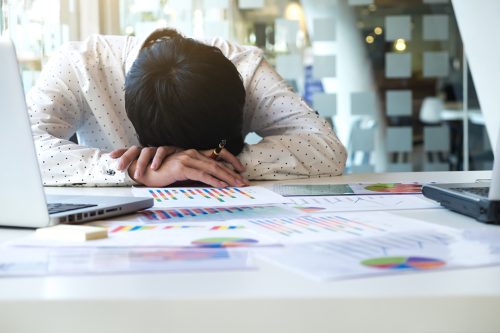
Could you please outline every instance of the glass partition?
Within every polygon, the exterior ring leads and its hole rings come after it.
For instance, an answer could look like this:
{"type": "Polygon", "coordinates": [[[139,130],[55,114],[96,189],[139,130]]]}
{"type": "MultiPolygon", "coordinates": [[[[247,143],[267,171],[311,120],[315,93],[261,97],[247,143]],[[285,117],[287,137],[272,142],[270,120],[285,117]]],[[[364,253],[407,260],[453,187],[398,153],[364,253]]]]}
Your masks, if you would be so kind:
{"type": "Polygon", "coordinates": [[[84,38],[86,33],[95,32],[144,36],[157,27],[173,27],[188,36],[202,39],[218,36],[240,43],[255,45],[263,49],[269,62],[310,105],[329,121],[348,149],[349,155],[347,172],[426,171],[444,170],[491,169],[492,155],[472,79],[464,63],[463,47],[450,0],[304,0],[72,0],[3,0],[1,29],[7,32],[16,41],[28,88],[32,84],[46,57],[65,40],[84,38]],[[464,107],[469,111],[464,124],[464,107]]]}
{"type": "Polygon", "coordinates": [[[24,1],[16,0],[3,0],[1,4],[2,11],[1,26],[1,32],[9,37],[15,42],[17,54],[22,71],[24,85],[26,91],[34,84],[41,70],[42,65],[59,46],[64,42],[69,40],[69,26],[63,22],[63,6],[64,1],[54,0],[28,0],[24,1]]]}

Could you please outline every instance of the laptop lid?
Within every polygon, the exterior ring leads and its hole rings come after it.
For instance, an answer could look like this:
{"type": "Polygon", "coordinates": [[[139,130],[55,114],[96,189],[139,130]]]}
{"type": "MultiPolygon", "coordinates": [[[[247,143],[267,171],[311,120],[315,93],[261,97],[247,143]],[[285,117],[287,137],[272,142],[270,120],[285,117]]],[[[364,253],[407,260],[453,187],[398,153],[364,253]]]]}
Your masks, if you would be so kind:
{"type": "Polygon", "coordinates": [[[72,210],[64,210],[59,213],[49,214],[47,206],[47,199],[44,190],[37,158],[20,74],[15,49],[10,39],[0,38],[0,96],[0,155],[2,159],[0,166],[0,203],[2,208],[0,212],[0,225],[28,227],[42,227],[62,222],[77,223],[125,214],[148,208],[153,205],[153,199],[119,196],[115,197],[77,196],[64,196],[50,197],[51,201],[66,205],[62,209],[67,209],[70,205],[72,210]]]}
{"type": "Polygon", "coordinates": [[[14,47],[11,41],[5,38],[0,38],[0,142],[0,155],[2,159],[0,166],[0,201],[2,208],[0,212],[0,224],[15,225],[24,220],[30,220],[36,225],[47,225],[49,221],[49,216],[42,182],[30,126],[21,78],[14,47]]]}
{"type": "Polygon", "coordinates": [[[495,160],[493,168],[489,196],[489,200],[500,200],[500,103],[498,97],[500,86],[500,67],[498,63],[500,56],[500,45],[497,41],[500,34],[500,1],[484,0],[452,0],[454,9],[462,39],[484,118],[495,160]]]}

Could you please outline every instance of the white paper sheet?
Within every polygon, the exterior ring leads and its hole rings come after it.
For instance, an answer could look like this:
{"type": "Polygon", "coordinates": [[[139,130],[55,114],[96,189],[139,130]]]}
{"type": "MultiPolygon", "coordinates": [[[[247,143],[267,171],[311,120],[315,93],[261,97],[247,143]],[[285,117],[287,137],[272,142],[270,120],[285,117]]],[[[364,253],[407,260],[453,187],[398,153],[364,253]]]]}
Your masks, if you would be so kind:
{"type": "Polygon", "coordinates": [[[266,205],[287,202],[287,199],[276,193],[262,187],[254,186],[247,187],[233,187],[223,188],[201,187],[160,188],[148,188],[136,187],[132,188],[133,195],[139,197],[152,197],[154,200],[154,207],[170,208],[213,207],[224,207],[254,205],[266,205]]]}
{"type": "Polygon", "coordinates": [[[267,219],[255,219],[249,220],[249,228],[253,229],[256,234],[274,239],[276,243],[280,243],[284,245],[311,242],[334,240],[344,240],[355,239],[362,241],[370,237],[384,236],[396,233],[411,232],[423,230],[439,230],[443,228],[448,231],[449,228],[442,227],[414,219],[407,218],[384,212],[374,211],[372,212],[354,212],[314,214],[298,217],[291,217],[267,219]]]}
{"type": "Polygon", "coordinates": [[[331,184],[282,184],[274,185],[273,190],[278,193],[284,196],[313,196],[317,195],[322,196],[349,195],[362,195],[373,194],[371,195],[388,194],[394,195],[401,194],[420,194],[421,190],[422,184],[417,182],[411,183],[394,183],[388,182],[385,183],[331,184]]]}
{"type": "Polygon", "coordinates": [[[141,222],[148,224],[182,222],[204,222],[227,221],[238,219],[263,218],[298,215],[297,211],[284,205],[273,205],[271,206],[246,206],[224,207],[190,208],[150,209],[138,212],[136,223],[141,222]]]}
{"type": "Polygon", "coordinates": [[[255,267],[253,261],[248,252],[243,250],[211,249],[196,248],[192,249],[140,248],[22,248],[3,247],[0,251],[0,277],[25,276],[103,274],[126,273],[167,272],[218,270],[251,269],[255,267]]]}
{"type": "Polygon", "coordinates": [[[139,225],[123,221],[98,221],[91,224],[108,227],[108,238],[83,242],[58,241],[41,239],[33,235],[8,242],[8,246],[31,247],[50,247],[85,248],[100,247],[104,248],[119,247],[151,247],[204,248],[247,247],[279,245],[275,240],[264,235],[260,235],[239,220],[232,222],[202,223],[166,223],[151,225],[139,225]]]}
{"type": "Polygon", "coordinates": [[[440,205],[434,201],[427,199],[421,195],[350,195],[348,196],[314,196],[290,197],[291,203],[287,204],[289,206],[299,210],[305,213],[314,213],[362,211],[373,211],[419,209],[440,208],[440,205]]]}
{"type": "Polygon", "coordinates": [[[424,272],[446,269],[495,265],[500,265],[500,238],[497,234],[494,240],[489,241],[482,237],[471,238],[452,230],[434,230],[430,229],[415,232],[401,233],[396,233],[385,236],[368,238],[363,240],[335,241],[303,244],[280,248],[258,251],[259,255],[262,259],[266,260],[315,280],[323,281],[328,280],[394,274],[424,272]]]}

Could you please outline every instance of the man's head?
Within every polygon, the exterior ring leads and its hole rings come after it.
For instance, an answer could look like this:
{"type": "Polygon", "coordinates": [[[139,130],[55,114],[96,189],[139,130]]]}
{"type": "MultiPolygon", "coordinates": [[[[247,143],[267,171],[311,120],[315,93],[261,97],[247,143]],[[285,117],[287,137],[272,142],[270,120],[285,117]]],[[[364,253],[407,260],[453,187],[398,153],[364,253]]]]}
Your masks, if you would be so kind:
{"type": "Polygon", "coordinates": [[[192,39],[183,37],[173,30],[166,29],[156,31],[145,41],[139,54],[126,77],[125,88],[125,105],[128,116],[135,128],[141,144],[145,146],[160,146],[167,145],[201,150],[215,148],[223,138],[227,141],[226,148],[235,155],[241,151],[243,146],[242,130],[243,108],[245,101],[245,90],[240,76],[234,64],[222,54],[218,48],[206,45],[192,39]]]}

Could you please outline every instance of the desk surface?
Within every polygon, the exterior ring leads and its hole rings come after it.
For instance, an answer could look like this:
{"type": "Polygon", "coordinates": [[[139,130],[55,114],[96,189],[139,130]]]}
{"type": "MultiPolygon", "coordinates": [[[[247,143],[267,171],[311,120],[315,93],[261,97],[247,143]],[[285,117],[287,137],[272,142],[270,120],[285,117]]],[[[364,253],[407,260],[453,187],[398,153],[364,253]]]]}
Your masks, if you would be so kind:
{"type": "MultiPolygon", "coordinates": [[[[500,267],[492,267],[389,276],[330,282],[315,282],[259,260],[254,271],[152,274],[25,278],[0,278],[0,332],[87,332],[91,330],[116,332],[162,332],[211,332],[331,332],[335,329],[340,332],[500,332],[500,267]]],[[[339,177],[291,181],[287,183],[343,183],[385,181],[460,182],[489,178],[490,172],[406,173],[350,175],[339,177]]],[[[485,226],[466,217],[442,209],[436,210],[390,211],[394,214],[417,218],[434,223],[457,227],[485,228],[485,226]]],[[[53,194],[130,195],[130,188],[48,188],[47,192],[53,194]]],[[[0,242],[28,234],[34,231],[6,228],[1,228],[0,242]]],[[[256,182],[255,184],[268,187],[277,182],[256,182]]]]}

